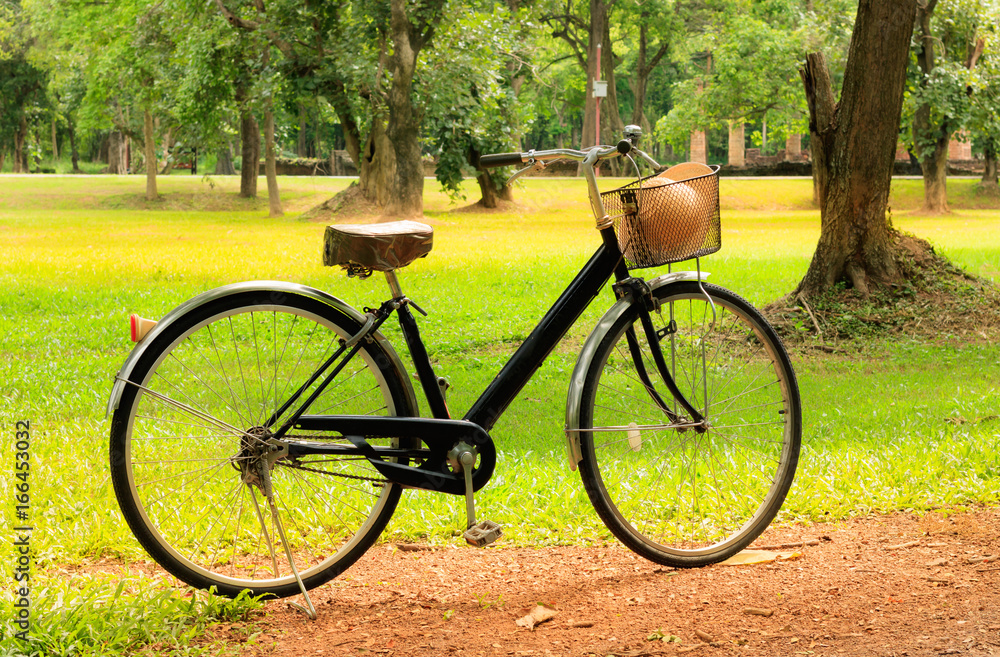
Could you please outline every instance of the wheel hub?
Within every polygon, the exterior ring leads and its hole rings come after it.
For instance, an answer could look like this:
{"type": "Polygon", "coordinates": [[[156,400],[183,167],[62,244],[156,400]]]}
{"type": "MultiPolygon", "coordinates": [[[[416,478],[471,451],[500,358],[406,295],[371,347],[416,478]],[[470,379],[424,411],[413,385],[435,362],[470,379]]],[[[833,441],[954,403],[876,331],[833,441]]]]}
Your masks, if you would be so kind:
{"type": "Polygon", "coordinates": [[[254,485],[263,490],[264,486],[262,473],[264,468],[273,469],[275,459],[269,458],[280,448],[272,442],[270,430],[260,425],[247,430],[241,438],[240,443],[240,450],[235,459],[235,464],[241,475],[241,479],[245,484],[254,485]]]}

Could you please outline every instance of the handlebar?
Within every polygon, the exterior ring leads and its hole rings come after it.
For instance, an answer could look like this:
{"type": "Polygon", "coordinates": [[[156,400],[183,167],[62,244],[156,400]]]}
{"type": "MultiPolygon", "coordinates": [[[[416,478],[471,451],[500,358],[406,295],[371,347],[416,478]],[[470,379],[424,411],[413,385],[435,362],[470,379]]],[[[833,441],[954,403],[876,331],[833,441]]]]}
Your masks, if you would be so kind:
{"type": "Polygon", "coordinates": [[[659,170],[663,167],[647,154],[635,147],[629,139],[623,139],[615,146],[597,146],[586,150],[564,149],[555,149],[535,151],[490,154],[481,156],[479,162],[479,168],[483,169],[551,161],[559,159],[567,159],[572,161],[596,164],[600,161],[614,158],[633,153],[638,155],[655,169],[659,170]]]}
{"type": "Polygon", "coordinates": [[[501,153],[499,154],[490,154],[481,156],[479,162],[479,168],[487,169],[504,166],[519,165],[523,164],[523,158],[521,153],[501,153]]]}
{"type": "Polygon", "coordinates": [[[636,147],[641,133],[640,127],[630,125],[625,128],[624,138],[615,146],[597,146],[584,150],[564,149],[532,150],[522,153],[505,153],[482,155],[479,160],[478,168],[483,169],[524,164],[528,165],[512,175],[507,184],[530,170],[542,168],[547,161],[562,159],[580,162],[585,165],[583,172],[587,180],[590,199],[598,229],[610,228],[613,220],[606,214],[598,186],[595,169],[601,161],[618,157],[636,155],[658,171],[664,168],[650,156],[636,147]]]}

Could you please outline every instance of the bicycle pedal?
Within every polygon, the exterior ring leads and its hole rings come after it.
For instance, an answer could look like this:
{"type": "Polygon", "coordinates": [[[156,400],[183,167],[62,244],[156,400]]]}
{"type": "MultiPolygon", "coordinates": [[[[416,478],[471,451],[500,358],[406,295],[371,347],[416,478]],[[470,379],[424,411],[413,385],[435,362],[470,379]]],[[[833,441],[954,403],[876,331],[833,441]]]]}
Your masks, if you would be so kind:
{"type": "Polygon", "coordinates": [[[469,528],[463,535],[468,544],[475,547],[484,547],[493,543],[502,536],[502,529],[500,525],[494,522],[488,520],[484,520],[469,528]]]}

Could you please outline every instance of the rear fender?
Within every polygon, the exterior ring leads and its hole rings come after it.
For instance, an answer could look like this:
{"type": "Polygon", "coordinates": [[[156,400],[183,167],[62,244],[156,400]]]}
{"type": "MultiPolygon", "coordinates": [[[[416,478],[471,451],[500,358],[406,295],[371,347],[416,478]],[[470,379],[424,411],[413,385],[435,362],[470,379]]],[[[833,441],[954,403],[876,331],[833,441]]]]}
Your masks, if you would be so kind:
{"type": "MultiPolygon", "coordinates": [[[[170,325],[186,313],[231,294],[250,292],[269,292],[273,301],[280,302],[286,294],[301,295],[323,303],[341,312],[362,325],[366,322],[365,316],[342,300],[318,289],[299,284],[276,281],[252,281],[223,286],[203,293],[183,303],[168,313],[137,343],[117,374],[105,414],[109,416],[118,408],[126,383],[137,363],[158,335],[167,330],[170,325]]],[[[383,348],[389,359],[392,368],[404,382],[406,394],[412,410],[418,409],[415,393],[402,361],[382,334],[376,331],[372,337],[383,348]]]]}

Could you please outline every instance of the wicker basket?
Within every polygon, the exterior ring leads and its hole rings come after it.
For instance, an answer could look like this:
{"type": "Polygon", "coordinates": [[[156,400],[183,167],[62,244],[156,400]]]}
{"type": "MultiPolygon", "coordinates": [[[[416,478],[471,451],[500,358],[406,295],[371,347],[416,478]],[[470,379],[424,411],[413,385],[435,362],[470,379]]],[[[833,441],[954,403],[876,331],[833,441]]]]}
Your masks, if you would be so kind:
{"type": "Polygon", "coordinates": [[[646,177],[621,188],[602,193],[602,197],[607,213],[612,217],[617,238],[629,269],[659,266],[713,253],[721,249],[721,231],[719,205],[718,166],[708,167],[703,165],[681,164],[655,176],[646,177]],[[680,180],[693,172],[700,174],[680,180]]]}

